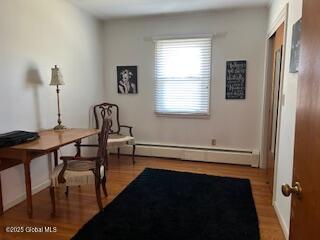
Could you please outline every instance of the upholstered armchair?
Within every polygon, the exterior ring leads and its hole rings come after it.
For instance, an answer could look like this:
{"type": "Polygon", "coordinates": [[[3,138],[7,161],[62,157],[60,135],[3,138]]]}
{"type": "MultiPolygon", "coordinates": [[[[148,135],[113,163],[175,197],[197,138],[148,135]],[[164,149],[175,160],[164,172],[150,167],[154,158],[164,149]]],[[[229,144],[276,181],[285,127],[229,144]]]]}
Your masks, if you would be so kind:
{"type": "Polygon", "coordinates": [[[101,132],[99,134],[99,140],[97,156],[93,157],[66,156],[62,156],[63,163],[56,166],[51,176],[51,180],[50,193],[52,205],[52,215],[55,215],[55,187],[58,187],[59,185],[66,186],[68,191],[68,186],[78,186],[90,184],[95,184],[95,189],[97,202],[100,210],[102,210],[103,207],[101,199],[101,192],[100,187],[102,187],[105,196],[107,196],[106,181],[107,173],[106,169],[107,157],[108,157],[107,150],[108,135],[110,130],[111,122],[109,119],[105,119],[102,124],[101,132]]]}
{"type": "MultiPolygon", "coordinates": [[[[108,145],[108,149],[117,148],[118,159],[120,155],[120,148],[128,145],[132,145],[132,159],[133,165],[135,162],[135,139],[133,135],[132,127],[130,126],[120,124],[119,115],[119,109],[118,105],[110,103],[101,103],[93,107],[95,126],[98,129],[100,129],[101,123],[104,119],[108,118],[111,119],[111,124],[109,132],[108,145]]],[[[76,143],[77,151],[77,156],[81,156],[81,147],[96,147],[96,144],[82,144],[80,142],[76,143]]]]}

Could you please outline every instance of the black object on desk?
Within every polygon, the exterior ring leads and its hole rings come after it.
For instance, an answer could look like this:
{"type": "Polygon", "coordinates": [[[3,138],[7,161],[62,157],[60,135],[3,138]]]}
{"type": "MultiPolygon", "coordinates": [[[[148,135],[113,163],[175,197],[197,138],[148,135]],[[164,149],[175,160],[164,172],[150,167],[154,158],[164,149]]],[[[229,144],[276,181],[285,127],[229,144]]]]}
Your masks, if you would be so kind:
{"type": "Polygon", "coordinates": [[[16,145],[28,142],[35,140],[39,138],[39,136],[37,132],[18,131],[11,131],[13,132],[3,133],[5,134],[0,134],[0,148],[3,147],[7,147],[16,145]]]}

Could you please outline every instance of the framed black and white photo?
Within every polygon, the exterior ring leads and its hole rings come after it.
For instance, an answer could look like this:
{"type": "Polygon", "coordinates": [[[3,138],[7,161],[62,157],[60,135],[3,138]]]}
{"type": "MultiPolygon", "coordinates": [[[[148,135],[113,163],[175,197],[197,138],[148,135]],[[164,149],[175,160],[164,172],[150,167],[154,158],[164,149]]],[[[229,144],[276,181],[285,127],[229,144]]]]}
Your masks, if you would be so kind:
{"type": "Polygon", "coordinates": [[[298,72],[299,65],[300,49],[300,44],[301,26],[301,19],[300,19],[293,25],[292,32],[292,43],[291,48],[290,67],[290,73],[294,73],[298,72]]]}
{"type": "Polygon", "coordinates": [[[117,66],[117,83],[118,93],[121,94],[136,94],[138,93],[137,74],[137,66],[117,66]]]}

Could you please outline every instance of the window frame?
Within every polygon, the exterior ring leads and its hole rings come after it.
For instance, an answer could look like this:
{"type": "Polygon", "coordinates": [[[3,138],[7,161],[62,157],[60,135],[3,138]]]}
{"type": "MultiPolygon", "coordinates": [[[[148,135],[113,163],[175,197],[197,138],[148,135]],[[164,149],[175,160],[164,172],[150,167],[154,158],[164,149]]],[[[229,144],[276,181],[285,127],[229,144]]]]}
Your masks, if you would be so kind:
{"type": "Polygon", "coordinates": [[[154,43],[154,90],[154,114],[159,117],[184,118],[205,119],[209,119],[211,114],[211,97],[213,73],[213,35],[203,34],[199,35],[184,35],[174,36],[156,37],[152,38],[154,43]],[[157,99],[156,94],[157,74],[156,49],[156,45],[157,41],[166,40],[181,40],[196,39],[200,39],[203,38],[209,38],[210,40],[210,49],[211,47],[210,56],[210,75],[208,83],[208,112],[206,113],[180,113],[176,112],[176,113],[157,112],[156,109],[157,99]]]}

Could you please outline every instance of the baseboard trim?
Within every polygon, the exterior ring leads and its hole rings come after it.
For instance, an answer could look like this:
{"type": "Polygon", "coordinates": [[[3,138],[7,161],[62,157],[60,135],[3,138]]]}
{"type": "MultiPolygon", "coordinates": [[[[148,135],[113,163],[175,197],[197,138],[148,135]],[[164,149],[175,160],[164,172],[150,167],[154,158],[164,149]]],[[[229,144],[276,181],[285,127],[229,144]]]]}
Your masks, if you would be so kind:
{"type": "Polygon", "coordinates": [[[274,208],[279,221],[280,225],[285,236],[285,239],[288,240],[289,240],[289,231],[288,227],[283,218],[281,214],[280,215],[280,211],[275,201],[274,200],[273,205],[274,208]]]}
{"type": "MultiPolygon", "coordinates": [[[[244,165],[248,165],[254,167],[259,167],[259,160],[260,156],[258,151],[254,151],[237,149],[212,148],[195,146],[182,146],[176,145],[174,146],[166,145],[144,144],[136,144],[136,156],[162,157],[167,158],[172,158],[184,160],[199,161],[205,162],[222,163],[244,165]]],[[[132,146],[126,146],[121,148],[121,154],[131,154],[132,150],[132,146]]],[[[116,149],[112,149],[110,153],[117,153],[116,149]]]]}
{"type": "MultiPolygon", "coordinates": [[[[5,211],[15,206],[20,203],[26,199],[26,193],[24,193],[18,196],[13,200],[8,202],[9,203],[4,203],[4,207],[3,205],[4,211],[5,211]]],[[[35,194],[41,191],[50,186],[51,183],[49,179],[44,182],[32,188],[32,194],[35,194]]]]}

